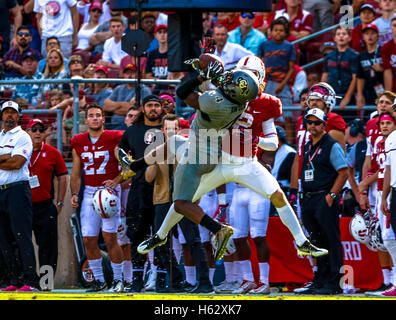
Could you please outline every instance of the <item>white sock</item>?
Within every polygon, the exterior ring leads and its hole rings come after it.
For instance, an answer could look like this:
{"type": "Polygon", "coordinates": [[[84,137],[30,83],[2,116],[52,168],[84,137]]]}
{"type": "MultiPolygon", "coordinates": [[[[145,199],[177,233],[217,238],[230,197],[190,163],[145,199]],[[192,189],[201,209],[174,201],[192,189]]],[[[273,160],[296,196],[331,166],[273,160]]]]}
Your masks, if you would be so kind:
{"type": "Polygon", "coordinates": [[[260,282],[261,282],[268,285],[269,283],[269,263],[267,262],[261,262],[259,263],[260,277],[260,282]]]}
{"type": "Polygon", "coordinates": [[[105,282],[104,277],[102,265],[102,258],[98,259],[92,260],[88,260],[89,265],[93,273],[95,279],[101,281],[101,282],[105,282]]]}
{"type": "Polygon", "coordinates": [[[174,202],[168,211],[168,212],[160,228],[157,232],[156,234],[161,238],[159,239],[165,239],[167,236],[169,232],[184,216],[178,213],[174,210],[174,202]]]}
{"type": "Polygon", "coordinates": [[[282,222],[289,230],[292,234],[297,245],[299,246],[303,244],[307,239],[304,234],[301,227],[299,222],[291,206],[287,203],[286,205],[280,208],[276,208],[277,211],[282,222]]]}
{"type": "Polygon", "coordinates": [[[182,247],[179,241],[174,237],[173,236],[172,247],[178,264],[180,264],[181,255],[182,251],[182,247]]]}
{"type": "Polygon", "coordinates": [[[154,250],[152,250],[148,253],[148,257],[150,262],[150,266],[153,267],[154,265],[154,250]]]}
{"type": "Polygon", "coordinates": [[[209,268],[209,278],[212,284],[213,284],[213,280],[215,271],[215,268],[209,268]]]}
{"type": "Polygon", "coordinates": [[[124,280],[128,283],[132,282],[133,273],[132,270],[132,262],[128,260],[124,260],[126,261],[123,261],[123,276],[124,280]]]}
{"type": "Polygon", "coordinates": [[[392,272],[391,281],[394,286],[396,286],[396,240],[392,239],[390,240],[384,240],[384,245],[387,250],[391,256],[394,267],[392,268],[392,272]]]}
{"type": "Polygon", "coordinates": [[[236,261],[232,262],[234,263],[234,281],[236,281],[240,283],[242,283],[243,273],[242,268],[240,262],[241,261],[236,261]]]}
{"type": "Polygon", "coordinates": [[[195,266],[184,266],[185,269],[186,281],[192,285],[195,285],[196,283],[196,270],[195,266]]]}
{"type": "Polygon", "coordinates": [[[113,271],[113,280],[118,281],[118,280],[122,281],[123,279],[123,263],[117,263],[111,262],[111,266],[113,271]]]}
{"type": "Polygon", "coordinates": [[[254,281],[254,277],[253,276],[251,264],[250,260],[241,260],[243,261],[239,261],[240,266],[241,266],[243,277],[244,280],[252,281],[252,282],[254,281]]]}
{"type": "Polygon", "coordinates": [[[225,276],[225,280],[226,282],[230,282],[234,281],[234,262],[224,262],[225,276]]]}
{"type": "Polygon", "coordinates": [[[384,284],[388,286],[392,279],[391,275],[392,277],[392,271],[387,268],[383,268],[382,271],[383,276],[384,280],[384,284]]]}

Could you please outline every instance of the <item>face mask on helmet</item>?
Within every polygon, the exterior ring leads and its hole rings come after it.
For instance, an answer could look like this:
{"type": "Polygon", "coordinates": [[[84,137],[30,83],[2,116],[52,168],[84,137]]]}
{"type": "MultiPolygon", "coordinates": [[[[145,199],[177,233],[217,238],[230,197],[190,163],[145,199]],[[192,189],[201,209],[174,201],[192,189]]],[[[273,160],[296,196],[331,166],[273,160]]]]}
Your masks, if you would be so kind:
{"type": "Polygon", "coordinates": [[[309,104],[310,99],[311,100],[316,99],[323,100],[325,104],[329,109],[329,113],[335,106],[336,102],[336,98],[337,98],[333,89],[328,84],[324,83],[320,83],[313,85],[309,90],[307,100],[309,104]]]}

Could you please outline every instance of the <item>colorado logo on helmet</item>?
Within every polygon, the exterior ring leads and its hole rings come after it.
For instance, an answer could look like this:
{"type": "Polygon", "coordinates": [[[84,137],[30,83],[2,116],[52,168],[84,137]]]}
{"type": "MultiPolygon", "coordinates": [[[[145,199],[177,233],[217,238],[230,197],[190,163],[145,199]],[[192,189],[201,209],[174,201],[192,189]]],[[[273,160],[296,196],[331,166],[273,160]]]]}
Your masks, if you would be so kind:
{"type": "Polygon", "coordinates": [[[248,91],[248,84],[247,80],[242,77],[238,77],[237,81],[238,87],[242,90],[241,95],[247,95],[248,91]]]}

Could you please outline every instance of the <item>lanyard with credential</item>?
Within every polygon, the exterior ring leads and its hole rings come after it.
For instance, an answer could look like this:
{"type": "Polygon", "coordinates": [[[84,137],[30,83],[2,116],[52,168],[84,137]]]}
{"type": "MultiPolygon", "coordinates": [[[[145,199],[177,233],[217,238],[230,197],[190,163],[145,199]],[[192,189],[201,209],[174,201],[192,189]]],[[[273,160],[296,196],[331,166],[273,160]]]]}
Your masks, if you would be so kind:
{"type": "Polygon", "coordinates": [[[32,169],[39,158],[43,149],[43,144],[42,142],[40,150],[37,156],[33,162],[34,163],[30,162],[29,165],[29,169],[32,169]]]}
{"type": "Polygon", "coordinates": [[[320,148],[321,144],[320,146],[319,144],[312,156],[310,156],[310,155],[312,144],[309,145],[308,156],[308,165],[314,169],[314,167],[312,163],[312,161],[318,152],[320,148]]]}

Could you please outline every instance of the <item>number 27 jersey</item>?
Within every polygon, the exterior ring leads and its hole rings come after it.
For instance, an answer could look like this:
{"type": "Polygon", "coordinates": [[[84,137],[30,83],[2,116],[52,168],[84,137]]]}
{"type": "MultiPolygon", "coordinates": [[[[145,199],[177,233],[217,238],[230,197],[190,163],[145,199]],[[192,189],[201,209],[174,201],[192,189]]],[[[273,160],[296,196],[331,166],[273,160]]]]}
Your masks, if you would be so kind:
{"type": "Polygon", "coordinates": [[[114,179],[120,172],[119,165],[114,153],[114,149],[119,143],[124,132],[123,131],[109,130],[104,130],[98,140],[93,144],[87,132],[75,135],[71,141],[71,147],[74,148],[80,159],[83,166],[85,183],[87,185],[96,187],[104,185],[102,181],[114,179]]]}

